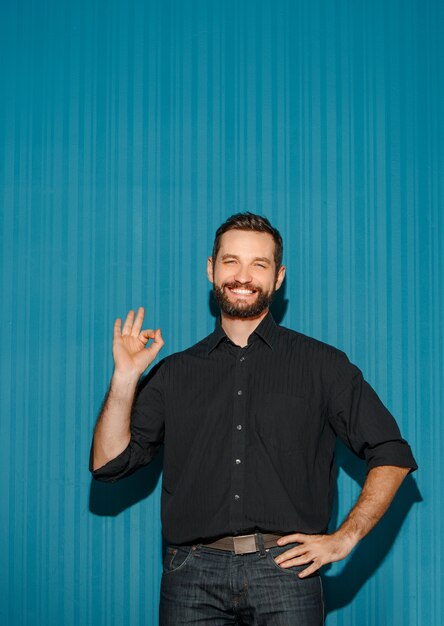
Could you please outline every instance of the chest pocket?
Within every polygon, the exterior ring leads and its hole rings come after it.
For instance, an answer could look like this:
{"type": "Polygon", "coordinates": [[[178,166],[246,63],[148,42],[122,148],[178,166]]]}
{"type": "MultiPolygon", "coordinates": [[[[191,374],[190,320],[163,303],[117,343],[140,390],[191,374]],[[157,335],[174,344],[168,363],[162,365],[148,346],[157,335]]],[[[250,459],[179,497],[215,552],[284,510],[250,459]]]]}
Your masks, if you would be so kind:
{"type": "Polygon", "coordinates": [[[255,423],[258,435],[266,447],[270,446],[280,451],[289,452],[294,452],[306,443],[310,424],[310,413],[306,397],[277,393],[268,393],[263,396],[255,411],[255,423]]]}

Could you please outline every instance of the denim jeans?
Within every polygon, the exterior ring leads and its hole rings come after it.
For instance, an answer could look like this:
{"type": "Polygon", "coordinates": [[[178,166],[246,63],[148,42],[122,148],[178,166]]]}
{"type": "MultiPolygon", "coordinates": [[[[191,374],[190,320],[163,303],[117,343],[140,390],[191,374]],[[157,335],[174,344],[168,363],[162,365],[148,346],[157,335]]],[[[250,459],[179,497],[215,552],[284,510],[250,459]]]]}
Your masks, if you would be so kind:
{"type": "Polygon", "coordinates": [[[298,544],[291,544],[281,547],[264,548],[262,536],[260,535],[260,552],[241,555],[204,546],[200,544],[192,546],[169,546],[166,551],[163,568],[160,602],[160,626],[176,626],[180,624],[222,626],[233,624],[263,626],[321,626],[324,622],[324,610],[321,579],[318,573],[302,580],[296,574],[307,566],[300,566],[284,569],[274,561],[274,557],[298,544]]]}

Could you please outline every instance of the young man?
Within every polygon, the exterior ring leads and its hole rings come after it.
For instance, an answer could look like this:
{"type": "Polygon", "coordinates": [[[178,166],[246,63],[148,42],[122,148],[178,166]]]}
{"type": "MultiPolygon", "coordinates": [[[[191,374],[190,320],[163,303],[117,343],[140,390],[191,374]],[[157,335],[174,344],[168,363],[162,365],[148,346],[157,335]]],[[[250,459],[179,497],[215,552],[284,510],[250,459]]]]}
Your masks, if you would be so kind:
{"type": "Polygon", "coordinates": [[[95,429],[90,464],[96,480],[115,481],[149,463],[163,442],[164,450],[162,497],[162,531],[168,543],[161,586],[160,623],[166,626],[181,624],[246,624],[315,626],[323,623],[323,604],[319,570],[322,565],[345,558],[384,514],[406,474],[417,467],[407,442],[402,439],[395,421],[355,365],[340,350],[294,331],[277,326],[268,310],[274,294],[285,278],[281,236],[265,218],[247,213],[232,216],[218,229],[207,269],[222,314],[215,331],[195,346],[166,358],[150,375],[134,402],[138,380],[164,344],[160,330],[142,330],[144,310],[129,313],[122,328],[120,318],[115,323],[113,349],[115,368],[106,402],[95,429]],[[333,534],[326,534],[335,479],[334,450],[337,435],[368,464],[367,477],[359,499],[341,526],[333,534]]]}

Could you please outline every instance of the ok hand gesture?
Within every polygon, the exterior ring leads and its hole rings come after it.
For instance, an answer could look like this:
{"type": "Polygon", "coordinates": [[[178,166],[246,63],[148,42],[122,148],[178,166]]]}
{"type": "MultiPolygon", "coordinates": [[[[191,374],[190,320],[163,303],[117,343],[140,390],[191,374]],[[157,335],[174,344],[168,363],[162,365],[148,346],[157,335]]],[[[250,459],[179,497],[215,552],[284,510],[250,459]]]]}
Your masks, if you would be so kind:
{"type": "Polygon", "coordinates": [[[134,311],[130,310],[127,316],[122,329],[122,321],[120,318],[116,319],[114,326],[113,349],[113,354],[116,372],[128,376],[140,377],[148,366],[152,363],[160,350],[164,344],[160,329],[154,330],[150,329],[141,331],[144,317],[144,307],[139,307],[136,318],[134,320],[134,311]],[[153,341],[150,346],[146,348],[147,343],[151,338],[153,341]]]}

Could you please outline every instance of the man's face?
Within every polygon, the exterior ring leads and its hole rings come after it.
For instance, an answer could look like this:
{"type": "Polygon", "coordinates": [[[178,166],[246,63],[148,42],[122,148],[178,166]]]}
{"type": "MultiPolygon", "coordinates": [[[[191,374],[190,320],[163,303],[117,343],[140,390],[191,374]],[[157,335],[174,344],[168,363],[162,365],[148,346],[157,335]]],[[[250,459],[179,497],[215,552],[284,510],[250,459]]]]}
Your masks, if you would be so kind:
{"type": "Polygon", "coordinates": [[[233,318],[256,318],[268,308],[272,300],[275,290],[281,286],[285,275],[285,267],[281,267],[276,275],[276,267],[274,257],[275,243],[271,234],[252,231],[231,230],[221,235],[220,248],[214,266],[211,256],[208,260],[208,278],[213,284],[213,288],[216,299],[223,313],[233,318]]]}

